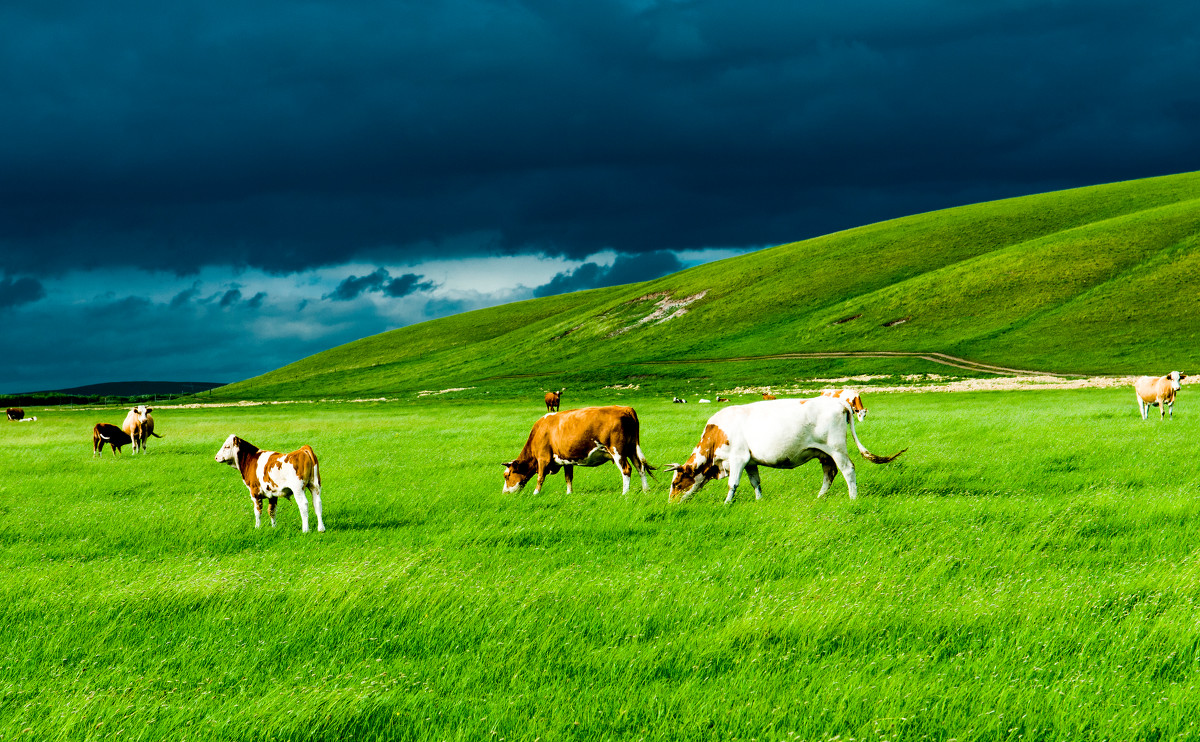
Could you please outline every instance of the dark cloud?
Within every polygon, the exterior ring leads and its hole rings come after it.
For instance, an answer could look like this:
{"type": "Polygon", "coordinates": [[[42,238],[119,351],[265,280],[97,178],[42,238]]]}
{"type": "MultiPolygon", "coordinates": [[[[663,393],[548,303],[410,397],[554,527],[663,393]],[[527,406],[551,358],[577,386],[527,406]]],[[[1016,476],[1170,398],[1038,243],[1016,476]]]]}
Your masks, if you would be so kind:
{"type": "Polygon", "coordinates": [[[581,290],[650,280],[683,269],[684,265],[674,253],[667,251],[656,251],[635,256],[619,255],[611,266],[603,266],[589,261],[570,271],[557,274],[550,282],[534,289],[533,293],[536,298],[581,290]]]}
{"type": "Polygon", "coordinates": [[[185,272],[207,265],[255,266],[278,272],[371,259],[533,251],[581,258],[606,247],[627,253],[717,245],[768,245],[901,214],[977,199],[1199,168],[1200,5],[1192,3],[1074,2],[912,3],[626,2],[565,3],[458,0],[437,3],[215,2],[182,6],[124,0],[101,4],[67,1],[35,8],[5,6],[0,15],[8,43],[0,47],[5,133],[0,149],[0,249],[9,270],[38,275],[75,267],[127,264],[185,272]]]}
{"type": "Polygon", "coordinates": [[[429,291],[437,285],[430,281],[422,280],[423,276],[408,273],[392,279],[388,270],[384,268],[379,268],[372,273],[361,277],[352,275],[342,281],[334,291],[324,297],[336,301],[348,301],[368,292],[381,292],[388,297],[399,298],[420,291],[429,291]]]}
{"type": "Polygon", "coordinates": [[[45,297],[46,293],[44,287],[40,281],[29,277],[15,278],[6,275],[0,282],[0,310],[37,301],[45,297]]]}
{"type": "Polygon", "coordinates": [[[227,308],[240,302],[242,295],[240,289],[234,288],[225,292],[218,303],[220,307],[227,308]]]}
{"type": "Polygon", "coordinates": [[[178,292],[171,300],[169,306],[173,309],[178,308],[195,299],[199,292],[199,282],[193,284],[190,288],[178,292]]]}

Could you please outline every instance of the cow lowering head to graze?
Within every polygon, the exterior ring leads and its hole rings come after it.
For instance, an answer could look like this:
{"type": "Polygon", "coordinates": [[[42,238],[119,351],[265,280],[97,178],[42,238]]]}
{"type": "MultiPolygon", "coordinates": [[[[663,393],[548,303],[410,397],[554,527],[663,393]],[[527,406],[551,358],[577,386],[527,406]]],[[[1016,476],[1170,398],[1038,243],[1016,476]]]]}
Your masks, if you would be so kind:
{"type": "Polygon", "coordinates": [[[7,419],[10,421],[21,421],[24,417],[24,410],[21,408],[7,408],[7,419]]]}
{"type": "Polygon", "coordinates": [[[644,492],[648,487],[646,474],[654,468],[647,462],[641,449],[638,416],[633,408],[622,406],[584,408],[546,414],[535,423],[524,447],[517,458],[504,464],[504,493],[516,493],[536,474],[537,482],[534,494],[540,494],[546,476],[563,468],[568,494],[572,494],[574,466],[597,466],[612,460],[622,472],[623,493],[628,493],[633,468],[640,473],[644,492]]]}
{"type": "Polygon", "coordinates": [[[673,398],[672,402],[676,404],[685,404],[686,400],[677,397],[673,397],[673,398]]]}
{"type": "Polygon", "coordinates": [[[1158,378],[1145,376],[1137,378],[1134,385],[1140,414],[1143,420],[1147,420],[1149,407],[1156,406],[1160,408],[1160,420],[1166,418],[1168,410],[1173,420],[1173,403],[1177,393],[1181,387],[1181,381],[1187,378],[1187,374],[1181,374],[1177,371],[1173,371],[1168,374],[1158,378]]]}
{"type": "Polygon", "coordinates": [[[553,391],[545,393],[545,404],[548,412],[556,412],[560,409],[561,395],[561,391],[558,392],[553,391]]]}
{"type": "Polygon", "coordinates": [[[319,532],[325,532],[322,516],[321,483],[317,458],[312,448],[305,444],[291,453],[264,451],[231,433],[215,457],[216,462],[226,463],[238,469],[253,501],[256,529],[261,526],[262,501],[267,499],[272,528],[276,525],[276,506],[278,497],[290,498],[294,497],[301,516],[302,532],[309,532],[308,507],[304,492],[306,488],[311,494],[319,532]]]}
{"type": "Polygon", "coordinates": [[[850,499],[858,497],[854,468],[847,449],[846,430],[848,425],[861,454],[872,463],[886,463],[898,457],[905,449],[889,457],[880,457],[869,452],[857,438],[851,409],[844,401],[826,397],[804,400],[795,399],[764,401],[724,408],[709,418],[698,445],[684,464],[673,464],[665,468],[675,471],[668,501],[679,502],[690,497],[711,479],[729,478],[729,488],[725,503],[732,503],[743,471],[747,475],[758,500],[762,497],[758,466],[792,469],[814,458],[821,463],[825,479],[817,497],[824,497],[839,470],[846,481],[850,499]]]}
{"type": "Polygon", "coordinates": [[[836,390],[826,390],[821,392],[821,396],[844,400],[854,413],[859,421],[863,421],[867,413],[866,409],[862,402],[860,394],[855,390],[848,388],[836,390]]]}
{"type": "Polygon", "coordinates": [[[151,408],[145,405],[138,405],[131,408],[121,426],[122,430],[131,438],[134,455],[139,451],[146,452],[146,443],[151,436],[161,438],[162,436],[154,432],[154,421],[151,408]]]}
{"type": "Polygon", "coordinates": [[[121,447],[131,443],[132,438],[120,428],[115,425],[107,423],[97,423],[93,430],[93,456],[101,455],[106,444],[110,445],[114,456],[121,453],[121,447]]]}

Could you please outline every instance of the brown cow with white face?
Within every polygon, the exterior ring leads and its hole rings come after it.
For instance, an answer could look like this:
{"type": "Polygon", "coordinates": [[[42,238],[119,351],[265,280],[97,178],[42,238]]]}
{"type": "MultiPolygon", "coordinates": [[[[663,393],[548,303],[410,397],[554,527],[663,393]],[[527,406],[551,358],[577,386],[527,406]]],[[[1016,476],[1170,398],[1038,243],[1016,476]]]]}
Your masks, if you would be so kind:
{"type": "Polygon", "coordinates": [[[641,476],[644,492],[648,487],[646,474],[654,468],[646,461],[640,446],[639,422],[634,408],[621,406],[583,408],[544,415],[534,424],[526,444],[517,458],[505,464],[505,493],[519,492],[532,477],[537,476],[537,485],[534,494],[539,494],[546,476],[563,468],[568,494],[572,493],[574,466],[597,466],[611,460],[621,469],[624,493],[628,493],[633,468],[637,469],[641,476]]]}
{"type": "Polygon", "coordinates": [[[546,393],[544,399],[546,407],[548,412],[555,412],[559,411],[561,399],[561,391],[552,391],[546,393]]]}
{"type": "Polygon", "coordinates": [[[131,438],[133,449],[133,455],[139,452],[146,453],[146,443],[151,436],[161,438],[162,436],[154,432],[154,420],[151,414],[152,408],[145,405],[138,405],[131,408],[120,428],[131,438]]]}
{"type": "Polygon", "coordinates": [[[215,461],[228,464],[238,469],[253,501],[255,512],[255,528],[261,527],[262,500],[267,499],[269,506],[269,515],[272,527],[276,525],[276,505],[278,497],[294,497],[301,515],[302,532],[309,532],[308,504],[304,493],[305,488],[310,491],[320,533],[325,531],[322,516],[321,485],[317,458],[312,448],[306,445],[288,454],[262,450],[231,433],[215,457],[215,461]]]}
{"type": "Polygon", "coordinates": [[[1139,377],[1134,384],[1140,413],[1143,420],[1147,420],[1149,407],[1156,406],[1160,408],[1160,420],[1166,419],[1168,409],[1173,420],[1173,403],[1177,393],[1181,387],[1181,381],[1187,378],[1187,374],[1181,374],[1177,371],[1173,371],[1168,374],[1157,378],[1145,376],[1139,377]]]}

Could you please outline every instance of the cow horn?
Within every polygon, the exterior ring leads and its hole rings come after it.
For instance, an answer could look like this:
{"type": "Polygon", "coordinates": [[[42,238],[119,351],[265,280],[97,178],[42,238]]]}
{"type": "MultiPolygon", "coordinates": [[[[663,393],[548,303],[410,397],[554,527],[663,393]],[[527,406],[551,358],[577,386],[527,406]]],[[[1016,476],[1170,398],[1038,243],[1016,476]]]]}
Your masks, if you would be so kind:
{"type": "Polygon", "coordinates": [[[668,464],[663,467],[663,471],[675,471],[679,469],[681,465],[677,463],[671,463],[673,464],[668,464]]]}

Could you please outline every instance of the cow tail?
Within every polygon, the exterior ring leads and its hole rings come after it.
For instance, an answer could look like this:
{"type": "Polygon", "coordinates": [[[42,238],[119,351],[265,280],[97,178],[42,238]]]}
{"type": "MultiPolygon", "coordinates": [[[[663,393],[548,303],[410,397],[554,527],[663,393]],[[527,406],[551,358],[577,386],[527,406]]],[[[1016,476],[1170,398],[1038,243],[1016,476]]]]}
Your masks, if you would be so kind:
{"type": "Polygon", "coordinates": [[[310,446],[304,445],[303,449],[311,461],[312,469],[312,479],[318,491],[321,489],[321,484],[319,470],[319,465],[314,451],[310,446]]]}
{"type": "Polygon", "coordinates": [[[640,441],[635,443],[636,459],[640,473],[649,473],[652,477],[656,478],[653,472],[656,470],[656,467],[652,466],[647,460],[640,446],[640,441]]]}
{"type": "Polygon", "coordinates": [[[862,456],[872,463],[881,464],[890,462],[894,460],[907,450],[907,448],[901,450],[891,456],[884,457],[873,454],[864,446],[857,435],[854,422],[855,417],[847,406],[846,419],[848,420],[853,438],[862,456]]]}

